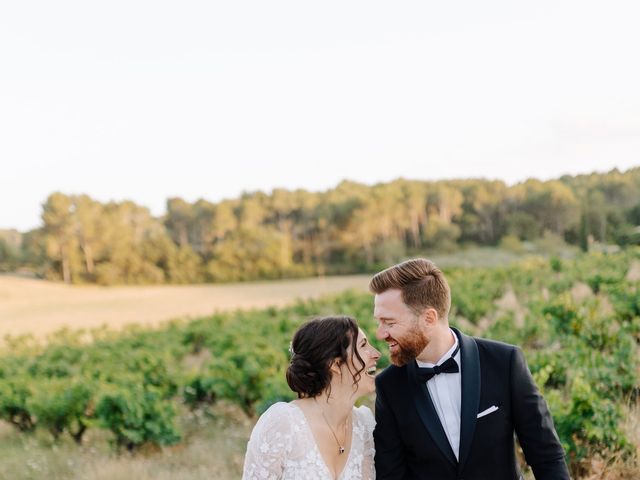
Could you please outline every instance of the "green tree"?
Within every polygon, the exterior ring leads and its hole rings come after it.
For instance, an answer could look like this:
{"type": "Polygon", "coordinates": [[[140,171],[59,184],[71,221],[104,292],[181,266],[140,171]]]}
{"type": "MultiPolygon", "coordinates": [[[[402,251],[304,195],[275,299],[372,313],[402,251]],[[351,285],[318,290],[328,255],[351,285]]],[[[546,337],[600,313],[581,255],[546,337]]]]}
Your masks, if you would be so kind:
{"type": "Polygon", "coordinates": [[[495,245],[504,234],[505,224],[505,219],[510,201],[509,197],[510,193],[503,181],[470,180],[450,182],[452,186],[461,190],[463,196],[462,211],[460,215],[461,240],[468,240],[484,244],[495,245]]]}
{"type": "Polygon", "coordinates": [[[0,238],[0,272],[7,272],[12,271],[16,268],[18,261],[17,254],[4,238],[0,238]]]}
{"type": "Polygon", "coordinates": [[[241,229],[231,234],[223,241],[217,244],[213,250],[213,258],[206,266],[207,274],[212,281],[234,281],[251,280],[263,278],[281,278],[287,276],[293,267],[290,244],[286,245],[287,237],[279,232],[264,228],[241,229]],[[283,242],[288,248],[283,251],[283,242]]]}
{"type": "Polygon", "coordinates": [[[193,207],[187,202],[180,198],[169,198],[166,205],[167,211],[164,223],[170,236],[175,243],[182,247],[189,244],[189,236],[193,215],[193,207]]]}
{"type": "Polygon", "coordinates": [[[49,196],[43,206],[42,218],[43,222],[43,232],[46,244],[47,255],[55,264],[59,265],[61,277],[65,283],[71,283],[74,275],[80,273],[79,262],[80,256],[78,239],[76,233],[76,227],[75,206],[72,198],[57,191],[49,196]]]}
{"type": "Polygon", "coordinates": [[[75,210],[77,240],[84,256],[86,271],[89,278],[93,278],[95,273],[95,262],[96,256],[100,256],[104,247],[102,240],[102,205],[98,202],[85,195],[80,195],[73,199],[75,210]]]}

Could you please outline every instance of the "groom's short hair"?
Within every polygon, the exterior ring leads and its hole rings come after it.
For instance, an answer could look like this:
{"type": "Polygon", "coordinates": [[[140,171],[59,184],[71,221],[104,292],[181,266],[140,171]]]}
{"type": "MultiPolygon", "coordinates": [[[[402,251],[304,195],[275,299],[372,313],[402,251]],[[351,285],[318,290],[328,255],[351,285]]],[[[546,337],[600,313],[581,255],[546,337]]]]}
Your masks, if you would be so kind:
{"type": "Polygon", "coordinates": [[[411,259],[383,270],[374,276],[371,281],[369,287],[373,293],[379,294],[391,289],[400,289],[402,296],[402,300],[415,314],[419,315],[427,308],[435,309],[440,319],[447,319],[451,304],[451,297],[449,285],[441,270],[431,261],[423,258],[411,259]]]}

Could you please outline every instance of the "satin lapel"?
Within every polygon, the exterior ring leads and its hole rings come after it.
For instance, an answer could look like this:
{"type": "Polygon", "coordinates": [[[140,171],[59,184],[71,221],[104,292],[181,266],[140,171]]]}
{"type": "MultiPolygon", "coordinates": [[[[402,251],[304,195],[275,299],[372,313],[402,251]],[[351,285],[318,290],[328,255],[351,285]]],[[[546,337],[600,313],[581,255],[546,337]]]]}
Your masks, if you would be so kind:
{"type": "Polygon", "coordinates": [[[479,356],[477,344],[473,338],[463,334],[458,330],[453,327],[453,330],[458,337],[460,344],[460,353],[462,366],[461,385],[461,423],[460,440],[459,459],[460,469],[462,469],[469,455],[477,421],[477,414],[479,406],[481,382],[479,356]]]}
{"type": "Polygon", "coordinates": [[[452,465],[457,466],[457,461],[449,443],[434,406],[427,388],[426,383],[419,382],[416,378],[416,370],[417,366],[415,362],[410,362],[407,366],[409,381],[417,411],[430,436],[452,465]]]}

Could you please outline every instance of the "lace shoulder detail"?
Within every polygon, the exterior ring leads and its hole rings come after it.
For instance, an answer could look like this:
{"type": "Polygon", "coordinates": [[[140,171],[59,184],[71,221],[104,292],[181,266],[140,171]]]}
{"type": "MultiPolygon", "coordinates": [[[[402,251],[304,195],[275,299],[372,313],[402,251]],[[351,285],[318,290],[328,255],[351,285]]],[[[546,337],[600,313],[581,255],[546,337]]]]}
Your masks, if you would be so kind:
{"type": "MultiPolygon", "coordinates": [[[[373,432],[375,425],[375,418],[371,410],[365,406],[354,408],[354,435],[358,441],[354,446],[359,447],[353,452],[357,454],[356,463],[359,471],[355,472],[353,478],[368,480],[374,480],[376,476],[374,459],[375,455],[375,448],[373,438],[373,432]]],[[[354,444],[356,439],[354,437],[354,444]]]]}
{"type": "Polygon", "coordinates": [[[292,445],[291,438],[292,423],[291,418],[291,406],[283,402],[278,402],[265,411],[256,424],[253,430],[247,446],[242,480],[252,480],[256,479],[267,480],[276,480],[282,477],[287,455],[289,454],[292,445]]]}
{"type": "Polygon", "coordinates": [[[366,406],[361,406],[354,409],[354,414],[357,418],[359,423],[363,425],[366,430],[372,432],[375,426],[375,418],[373,412],[366,406]]]}

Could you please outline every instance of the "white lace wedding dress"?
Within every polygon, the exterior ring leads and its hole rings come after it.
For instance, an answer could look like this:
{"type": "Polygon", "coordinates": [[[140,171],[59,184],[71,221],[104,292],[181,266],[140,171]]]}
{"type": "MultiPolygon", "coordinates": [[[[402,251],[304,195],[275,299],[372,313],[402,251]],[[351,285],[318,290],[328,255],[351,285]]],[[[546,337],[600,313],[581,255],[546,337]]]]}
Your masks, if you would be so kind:
{"type": "MultiPolygon", "coordinates": [[[[242,480],[334,480],[319,451],[314,439],[313,434],[301,409],[290,403],[278,402],[270,407],[260,418],[255,426],[248,443],[242,480]]],[[[373,430],[375,421],[371,410],[364,406],[353,408],[352,435],[352,443],[346,464],[337,480],[375,480],[373,430]]]]}

